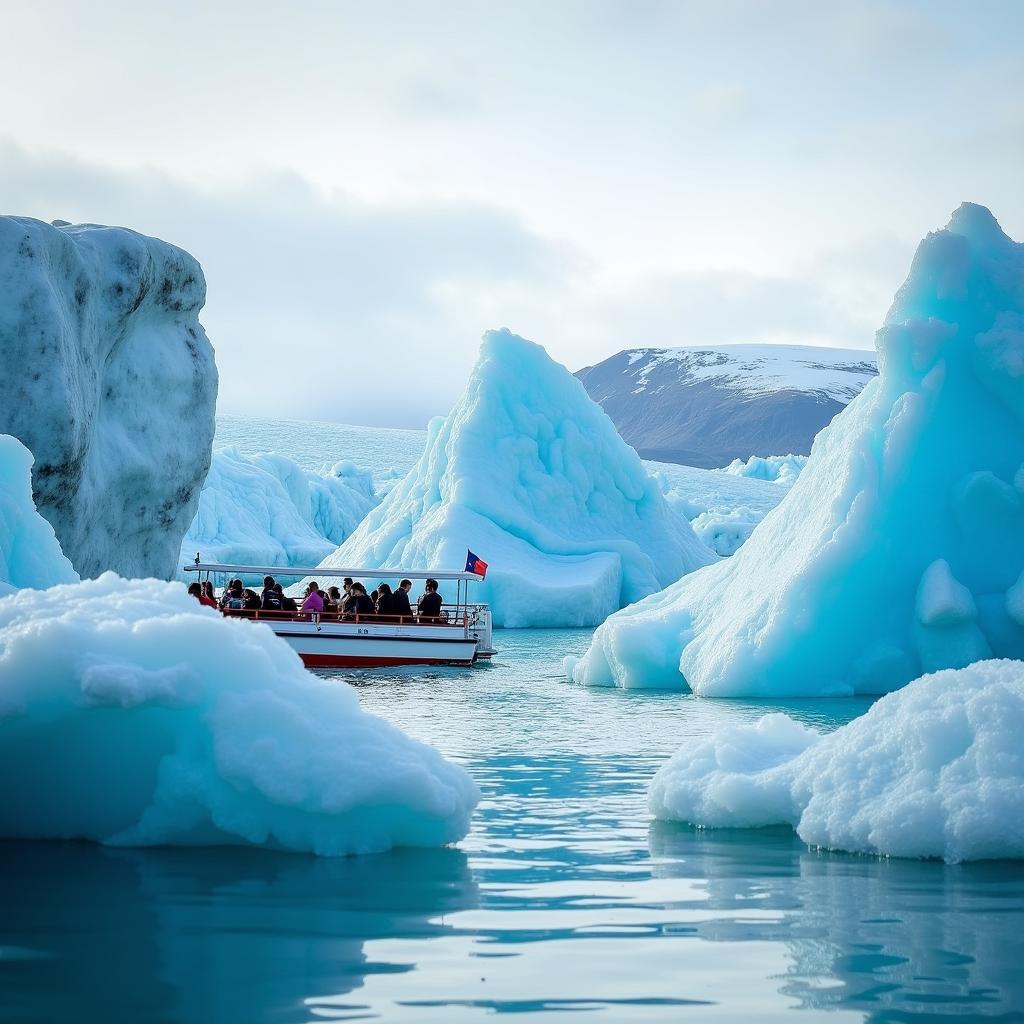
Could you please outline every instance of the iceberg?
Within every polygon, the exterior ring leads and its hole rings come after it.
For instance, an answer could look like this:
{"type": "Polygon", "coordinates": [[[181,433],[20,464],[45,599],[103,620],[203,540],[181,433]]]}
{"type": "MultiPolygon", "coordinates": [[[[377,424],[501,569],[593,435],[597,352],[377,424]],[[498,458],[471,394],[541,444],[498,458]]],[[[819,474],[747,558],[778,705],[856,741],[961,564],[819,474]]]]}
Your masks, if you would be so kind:
{"type": "Polygon", "coordinates": [[[248,456],[231,447],[215,451],[194,519],[182,542],[179,568],[193,561],[197,551],[206,562],[268,566],[311,566],[317,564],[337,548],[378,501],[371,474],[343,460],[317,474],[305,470],[286,456],[269,453],[248,456]]]}
{"type": "Polygon", "coordinates": [[[596,685],[677,688],[720,697],[887,693],[929,670],[961,667],[986,657],[1024,657],[1024,624],[1020,604],[1024,563],[1024,247],[1007,238],[988,209],[965,203],[945,228],[926,237],[877,337],[880,373],[819,435],[798,480],[732,558],[684,578],[672,587],[614,615],[596,632],[591,649],[572,669],[576,681],[596,685]]]}
{"type": "Polygon", "coordinates": [[[109,572],[94,580],[42,590],[22,590],[0,599],[0,774],[7,782],[0,790],[0,836],[22,838],[82,838],[118,846],[243,844],[330,855],[374,852],[397,846],[440,846],[462,838],[480,793],[466,771],[384,721],[362,711],[351,686],[307,673],[296,654],[263,624],[225,618],[197,603],[180,583],[122,579],[109,572]]]}
{"type": "Polygon", "coordinates": [[[173,577],[181,540],[194,514],[211,456],[217,381],[213,350],[197,317],[205,301],[205,281],[199,263],[182,249],[126,229],[88,225],[50,225],[30,218],[0,217],[0,346],[5,356],[4,399],[0,404],[0,431],[17,437],[34,455],[33,485],[36,508],[52,525],[62,548],[80,574],[91,577],[111,568],[126,576],[173,577]]]}
{"type": "Polygon", "coordinates": [[[62,583],[78,582],[79,576],[63,553],[50,524],[39,515],[33,503],[31,487],[32,455],[16,438],[0,434],[0,598],[19,588],[42,589],[62,583]]]}
{"type": "Polygon", "coordinates": [[[635,452],[622,441],[606,414],[588,397],[581,383],[537,345],[504,330],[488,332],[465,392],[447,419],[431,422],[424,454],[406,477],[323,564],[332,567],[461,569],[470,548],[491,566],[475,597],[490,604],[495,626],[594,626],[617,608],[651,594],[690,571],[715,559],[684,519],[670,510],[657,482],[647,472],[635,452]]]}
{"type": "Polygon", "coordinates": [[[792,454],[782,456],[751,456],[745,461],[736,458],[723,470],[730,474],[749,478],[773,481],[789,486],[793,484],[806,464],[808,456],[792,454]]]}
{"type": "Polygon", "coordinates": [[[877,701],[865,715],[825,736],[776,712],[753,724],[734,726],[679,752],[656,774],[649,792],[649,808],[658,819],[685,821],[702,827],[756,827],[787,823],[811,846],[861,853],[958,861],[1024,857],[1024,755],[1018,738],[1024,725],[1024,662],[990,659],[959,670],[949,669],[922,677],[877,701]]]}

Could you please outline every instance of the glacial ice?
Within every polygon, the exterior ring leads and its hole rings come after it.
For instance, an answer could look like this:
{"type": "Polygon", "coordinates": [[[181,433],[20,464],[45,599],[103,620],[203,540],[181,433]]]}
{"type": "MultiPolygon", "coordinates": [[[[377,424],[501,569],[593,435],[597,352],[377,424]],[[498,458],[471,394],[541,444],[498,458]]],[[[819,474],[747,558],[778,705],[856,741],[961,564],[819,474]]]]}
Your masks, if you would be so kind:
{"type": "Polygon", "coordinates": [[[286,457],[271,453],[248,456],[231,447],[215,451],[209,474],[201,492],[198,511],[182,543],[180,567],[191,562],[198,551],[206,562],[275,566],[313,566],[329,555],[378,502],[370,473],[344,460],[313,474],[286,457]]]}
{"type": "Polygon", "coordinates": [[[818,436],[804,470],[779,505],[764,518],[736,554],[609,618],[597,632],[591,648],[572,670],[577,682],[630,687],[686,688],[711,696],[883,694],[926,672],[990,657],[1024,657],[1018,584],[1024,564],[1024,249],[1007,237],[987,209],[966,203],[955,212],[948,226],[924,240],[877,338],[881,374],[818,436]]]}
{"type": "Polygon", "coordinates": [[[779,713],[767,715],[754,724],[731,727],[679,752],[656,774],[648,794],[651,811],[660,819],[686,821],[699,826],[748,828],[787,823],[811,846],[889,856],[939,858],[954,861],[1024,857],[1024,755],[1018,738],[1024,725],[1024,663],[1014,660],[990,660],[925,676],[878,700],[865,715],[825,736],[779,713]]]}
{"type": "Polygon", "coordinates": [[[687,522],[669,509],[659,487],[577,379],[549,357],[543,348],[503,330],[488,332],[466,390],[447,419],[431,423],[424,454],[416,466],[324,564],[337,567],[352,566],[462,569],[468,548],[490,564],[486,580],[472,596],[490,604],[496,626],[584,626],[596,624],[614,610],[655,591],[715,557],[697,538],[687,522]]]}
{"type": "Polygon", "coordinates": [[[51,526],[37,512],[32,500],[31,481],[32,454],[16,438],[0,434],[0,598],[18,588],[42,588],[78,581],[78,575],[62,551],[51,526]]]}
{"type": "Polygon", "coordinates": [[[793,484],[806,464],[808,456],[790,454],[782,456],[752,456],[745,461],[738,459],[733,460],[723,471],[734,475],[777,482],[789,486],[793,484]]]}
{"type": "Polygon", "coordinates": [[[109,572],[95,580],[38,591],[22,590],[0,600],[0,778],[0,836],[26,838],[84,838],[114,845],[199,845],[248,844],[333,855],[379,851],[395,846],[437,846],[462,838],[480,793],[466,772],[389,724],[362,711],[353,688],[306,672],[296,654],[263,624],[227,619],[197,604],[180,583],[124,580],[109,572]]]}
{"type": "Polygon", "coordinates": [[[198,262],[178,247],[122,228],[81,225],[52,226],[30,218],[0,217],[0,345],[5,361],[4,401],[0,405],[0,431],[18,437],[34,455],[33,486],[37,510],[52,524],[64,552],[83,576],[94,576],[109,568],[128,576],[173,576],[181,540],[194,514],[210,459],[217,387],[213,350],[197,318],[205,299],[205,280],[198,262]]]}

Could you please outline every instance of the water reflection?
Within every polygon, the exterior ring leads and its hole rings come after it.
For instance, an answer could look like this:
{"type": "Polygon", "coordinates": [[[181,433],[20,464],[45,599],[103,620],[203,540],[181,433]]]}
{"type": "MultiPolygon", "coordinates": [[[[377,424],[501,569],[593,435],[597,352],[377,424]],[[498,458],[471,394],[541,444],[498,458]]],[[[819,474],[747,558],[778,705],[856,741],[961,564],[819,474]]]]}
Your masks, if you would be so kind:
{"type": "Polygon", "coordinates": [[[413,963],[375,961],[364,953],[365,942],[382,937],[436,938],[451,930],[445,916],[476,906],[477,892],[464,855],[457,850],[411,851],[349,859],[316,858],[237,848],[117,850],[81,843],[5,843],[0,844],[0,1019],[23,1021],[296,1021],[311,1016],[303,1004],[324,995],[349,996],[351,1015],[366,1010],[353,993],[369,975],[411,970],[413,963]]]}
{"type": "Polygon", "coordinates": [[[700,831],[656,822],[649,833],[653,875],[658,878],[685,880],[697,889],[691,905],[708,910],[708,919],[694,928],[695,937],[712,942],[784,942],[790,966],[776,978],[781,994],[794,998],[801,1009],[858,1009],[870,1020],[921,1020],[949,1014],[977,1014],[1004,1020],[1024,1020],[1024,872],[1017,862],[998,862],[961,865],[863,857],[811,851],[790,830],[700,831]],[[722,919],[720,911],[745,911],[747,916],[722,919]]]}

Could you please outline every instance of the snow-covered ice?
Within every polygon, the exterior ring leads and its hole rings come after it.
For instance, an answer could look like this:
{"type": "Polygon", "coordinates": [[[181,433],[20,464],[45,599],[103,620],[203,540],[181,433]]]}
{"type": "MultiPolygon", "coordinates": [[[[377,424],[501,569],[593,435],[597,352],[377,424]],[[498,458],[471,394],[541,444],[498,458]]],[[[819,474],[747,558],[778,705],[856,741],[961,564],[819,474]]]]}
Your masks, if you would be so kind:
{"type": "Polygon", "coordinates": [[[955,212],[947,228],[925,238],[877,338],[881,372],[819,436],[796,483],[732,558],[686,577],[670,588],[614,615],[598,630],[588,654],[572,668],[575,680],[595,685],[683,688],[718,696],[885,693],[932,669],[961,666],[985,657],[1024,657],[1024,629],[1019,620],[1018,585],[1024,562],[1024,251],[1004,234],[988,210],[966,203],[955,212]]]}
{"type": "Polygon", "coordinates": [[[636,393],[645,391],[655,369],[665,366],[677,367],[681,380],[728,380],[731,385],[751,395],[756,395],[787,390],[818,393],[841,402],[848,402],[856,396],[876,373],[874,353],[852,349],[822,348],[819,355],[812,347],[774,344],[737,344],[716,347],[688,346],[664,349],[637,349],[628,351],[630,366],[643,359],[644,366],[637,379],[636,393]]]}
{"type": "Polygon", "coordinates": [[[120,228],[83,225],[52,226],[31,218],[0,217],[0,345],[5,359],[0,431],[18,437],[34,455],[33,485],[37,510],[52,524],[63,549],[81,575],[93,576],[109,568],[130,576],[173,576],[182,538],[194,514],[210,458],[217,387],[213,350],[197,318],[205,300],[205,281],[199,263],[179,247],[120,228]]]}
{"type": "Polygon", "coordinates": [[[33,503],[31,485],[32,455],[18,440],[7,435],[0,435],[0,598],[18,588],[44,588],[58,584],[78,581],[78,575],[62,551],[50,524],[39,515],[33,503]]]}
{"type": "Polygon", "coordinates": [[[387,723],[362,711],[351,686],[307,673],[296,654],[264,625],[226,618],[197,604],[180,583],[123,580],[110,572],[95,580],[38,591],[26,589],[0,599],[0,778],[0,836],[30,838],[85,838],[115,845],[193,844],[251,844],[334,855],[447,844],[464,836],[479,792],[465,771],[387,723]]]}
{"type": "Polygon", "coordinates": [[[1024,752],[1019,741],[1024,724],[1024,663],[1013,660],[991,660],[922,677],[877,701],[865,715],[825,736],[778,713],[765,716],[754,725],[735,725],[680,751],[656,774],[649,792],[649,805],[656,817],[710,827],[754,827],[789,823],[811,846],[891,856],[943,858],[950,861],[1024,857],[1024,752]]]}
{"type": "Polygon", "coordinates": [[[464,393],[447,419],[432,423],[420,462],[324,564],[335,566],[462,568],[469,548],[490,564],[487,579],[474,596],[490,603],[496,626],[584,626],[597,624],[612,611],[661,588],[714,558],[684,519],[669,508],[659,486],[578,381],[539,346],[505,331],[492,331],[484,336],[480,357],[464,393]]]}
{"type": "Polygon", "coordinates": [[[303,469],[291,459],[274,453],[245,455],[233,447],[215,451],[196,515],[182,543],[180,567],[191,562],[198,551],[206,562],[271,566],[314,566],[331,553],[378,502],[371,474],[344,460],[317,473],[303,469]]]}

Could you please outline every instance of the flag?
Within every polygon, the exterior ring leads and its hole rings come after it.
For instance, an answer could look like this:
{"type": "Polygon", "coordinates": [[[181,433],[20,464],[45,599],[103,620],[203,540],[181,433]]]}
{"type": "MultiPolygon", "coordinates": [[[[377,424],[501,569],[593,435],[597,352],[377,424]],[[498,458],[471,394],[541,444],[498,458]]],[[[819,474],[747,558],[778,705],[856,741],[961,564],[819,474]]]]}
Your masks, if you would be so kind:
{"type": "Polygon", "coordinates": [[[467,551],[467,557],[465,571],[469,573],[473,573],[482,577],[486,576],[488,564],[481,559],[471,551],[467,551]]]}

